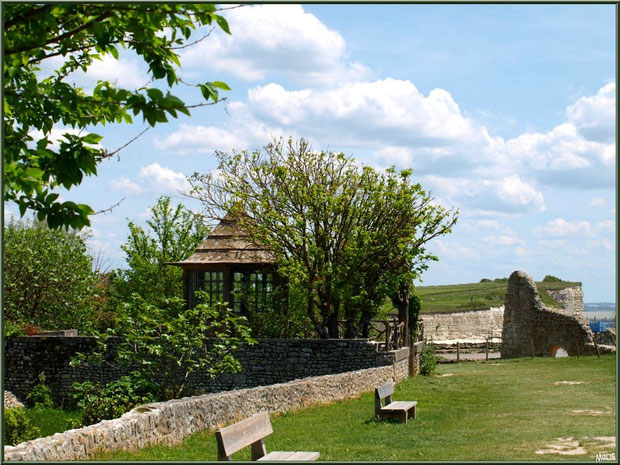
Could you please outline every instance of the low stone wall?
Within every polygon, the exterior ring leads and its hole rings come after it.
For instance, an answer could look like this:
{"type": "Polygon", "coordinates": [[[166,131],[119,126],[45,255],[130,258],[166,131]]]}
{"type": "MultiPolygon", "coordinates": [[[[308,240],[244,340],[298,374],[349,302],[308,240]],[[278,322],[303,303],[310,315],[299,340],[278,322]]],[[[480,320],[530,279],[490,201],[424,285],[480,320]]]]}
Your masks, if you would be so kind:
{"type": "MultiPolygon", "coordinates": [[[[4,446],[4,461],[31,461],[51,460],[58,461],[87,459],[98,453],[120,450],[136,450],[146,446],[158,444],[177,445],[186,437],[201,431],[212,430],[243,419],[261,411],[276,412],[287,412],[315,404],[357,397],[391,379],[398,382],[408,377],[408,347],[391,353],[393,365],[384,366],[331,375],[312,377],[274,385],[216,393],[145,405],[135,408],[118,419],[103,421],[97,424],[22,443],[16,446],[4,446]]],[[[371,400],[366,407],[369,420],[374,414],[374,404],[371,400]]],[[[321,444],[312,447],[320,452],[321,444]]]]}
{"type": "MultiPolygon", "coordinates": [[[[461,342],[458,346],[458,351],[463,354],[476,353],[485,353],[487,346],[486,342],[461,342]]],[[[437,354],[456,353],[457,351],[457,343],[434,343],[437,354]]],[[[501,343],[496,339],[489,341],[488,348],[488,352],[499,352],[501,348],[501,343]]]]}
{"type": "MultiPolygon", "coordinates": [[[[188,384],[202,392],[214,392],[279,383],[312,376],[339,373],[380,366],[393,363],[393,356],[379,351],[376,343],[358,339],[344,340],[308,340],[260,339],[257,344],[241,348],[235,355],[242,365],[242,371],[236,374],[224,374],[212,380],[199,373],[192,374],[188,384]]],[[[117,379],[132,370],[115,364],[89,367],[84,366],[74,367],[69,364],[77,352],[90,353],[96,345],[92,337],[18,337],[8,340],[5,351],[5,388],[13,393],[20,399],[24,399],[38,381],[37,376],[45,371],[47,385],[51,387],[58,403],[66,401],[72,384],[77,381],[82,382],[87,380],[104,383],[117,379]]],[[[113,361],[117,340],[109,344],[107,359],[113,361]]]]}
{"type": "Polygon", "coordinates": [[[501,337],[503,324],[504,306],[492,308],[486,310],[462,312],[426,314],[422,315],[422,320],[424,323],[424,337],[436,341],[477,340],[485,340],[487,336],[497,337],[501,337]]]}

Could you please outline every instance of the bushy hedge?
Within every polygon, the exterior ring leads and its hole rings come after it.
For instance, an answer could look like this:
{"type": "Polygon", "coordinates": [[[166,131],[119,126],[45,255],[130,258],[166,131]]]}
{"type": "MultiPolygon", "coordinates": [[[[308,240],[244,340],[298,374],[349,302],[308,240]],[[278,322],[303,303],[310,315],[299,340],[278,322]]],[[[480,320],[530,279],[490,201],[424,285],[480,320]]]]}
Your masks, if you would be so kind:
{"type": "Polygon", "coordinates": [[[429,376],[434,374],[436,370],[437,364],[438,359],[439,361],[439,356],[437,356],[435,348],[433,344],[425,341],[423,349],[420,358],[420,372],[421,374],[429,376]]]}
{"type": "Polygon", "coordinates": [[[130,410],[139,405],[156,401],[156,386],[146,380],[137,372],[132,373],[104,385],[88,381],[80,383],[74,383],[70,394],[76,402],[78,407],[83,409],[83,425],[85,426],[97,423],[103,420],[118,418],[130,410]]]}
{"type": "Polygon", "coordinates": [[[11,334],[19,334],[27,324],[33,324],[44,330],[77,328],[81,332],[86,332],[96,323],[98,315],[93,306],[93,299],[97,294],[98,275],[93,271],[93,260],[87,251],[84,235],[70,231],[49,229],[45,224],[37,221],[31,222],[13,221],[4,228],[4,313],[5,323],[10,323],[11,334]]]}
{"type": "Polygon", "coordinates": [[[12,407],[4,410],[4,441],[6,445],[16,445],[22,442],[37,438],[40,433],[39,429],[32,425],[25,413],[25,409],[21,407],[12,407]]]}

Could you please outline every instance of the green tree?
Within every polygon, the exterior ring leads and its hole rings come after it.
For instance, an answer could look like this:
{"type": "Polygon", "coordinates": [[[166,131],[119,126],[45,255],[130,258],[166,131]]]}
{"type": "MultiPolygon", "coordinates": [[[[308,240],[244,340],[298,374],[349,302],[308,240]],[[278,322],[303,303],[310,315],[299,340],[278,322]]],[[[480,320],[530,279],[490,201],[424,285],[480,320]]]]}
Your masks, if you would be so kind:
{"type": "Polygon", "coordinates": [[[340,153],[313,151],[303,138],[297,143],[290,138],[287,144],[279,140],[266,146],[264,151],[223,153],[218,151],[218,173],[196,174],[190,179],[192,190],[188,195],[202,200],[207,216],[216,217],[223,211],[239,211],[240,220],[251,235],[271,247],[277,254],[279,267],[295,288],[303,289],[308,317],[321,338],[339,337],[338,321],[343,311],[348,323],[347,335],[357,334],[359,325],[367,331],[369,320],[383,301],[397,289],[403,272],[410,277],[417,276],[425,267],[426,261],[435,257],[425,252],[423,245],[437,235],[449,233],[457,214],[432,204],[432,198],[417,184],[411,183],[411,171],[396,172],[393,168],[383,173],[357,164],[355,160],[340,153]]]}
{"type": "Polygon", "coordinates": [[[44,223],[37,221],[30,222],[12,221],[4,230],[4,319],[14,324],[33,324],[46,330],[76,328],[82,331],[88,331],[95,326],[100,315],[93,304],[97,296],[98,275],[93,271],[93,258],[88,254],[83,234],[61,230],[51,230],[44,223]]]}
{"type": "Polygon", "coordinates": [[[116,298],[124,301],[130,297],[132,293],[137,293],[145,300],[155,305],[163,305],[166,300],[174,297],[183,298],[182,270],[177,267],[166,265],[167,262],[173,262],[186,259],[204,239],[210,230],[202,223],[200,218],[180,204],[175,207],[171,205],[171,198],[162,195],[152,209],[151,218],[146,221],[147,231],[130,221],[128,225],[130,231],[127,241],[122,247],[126,255],[128,269],[116,271],[111,283],[112,291],[116,298]]]}
{"type": "Polygon", "coordinates": [[[239,362],[234,358],[234,352],[242,345],[254,342],[250,337],[245,318],[235,315],[233,311],[221,305],[200,304],[191,309],[186,309],[182,299],[170,299],[164,308],[152,305],[135,294],[123,305],[117,317],[115,328],[111,329],[98,338],[99,348],[89,355],[80,354],[74,363],[117,363],[134,368],[148,381],[156,386],[162,401],[193,394],[195,390],[187,383],[194,372],[208,378],[212,378],[223,372],[237,372],[240,368],[239,362]],[[105,355],[112,337],[116,340],[116,358],[112,362],[105,355]]]}
{"type": "Polygon", "coordinates": [[[227,23],[213,4],[139,3],[3,3],[4,109],[3,156],[4,160],[4,199],[16,202],[23,217],[28,208],[35,212],[39,220],[47,219],[49,227],[69,226],[79,228],[90,225],[88,216],[94,212],[88,205],[59,200],[58,188],[69,189],[81,183],[84,176],[97,175],[97,163],[117,153],[97,145],[103,138],[93,133],[63,134],[58,148],[53,148],[52,129],[72,128],[86,131],[110,123],[131,123],[138,114],[151,127],[181,113],[189,115],[192,107],[219,102],[219,90],[230,90],[226,84],[218,81],[195,84],[206,101],[191,106],[166,90],[182,81],[176,73],[180,64],[176,51],[192,44],[186,42],[198,27],[215,25],[230,34],[227,23]],[[87,71],[94,60],[110,55],[118,59],[120,49],[135,52],[148,66],[150,81],[138,89],[123,89],[108,81],[99,81],[91,92],[67,82],[74,71],[87,71]],[[50,77],[42,77],[41,65],[52,59],[62,61],[50,77]]]}

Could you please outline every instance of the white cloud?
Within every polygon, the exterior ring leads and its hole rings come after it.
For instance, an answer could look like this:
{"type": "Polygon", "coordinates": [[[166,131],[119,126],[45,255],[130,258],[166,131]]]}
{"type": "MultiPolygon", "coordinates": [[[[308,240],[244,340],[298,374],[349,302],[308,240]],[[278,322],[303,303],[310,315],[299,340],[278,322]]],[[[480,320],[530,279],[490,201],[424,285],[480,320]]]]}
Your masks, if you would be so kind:
{"type": "Polygon", "coordinates": [[[479,220],[475,222],[475,226],[479,228],[489,229],[493,229],[496,230],[500,229],[500,225],[498,221],[494,220],[479,220]]]}
{"type": "Polygon", "coordinates": [[[534,255],[535,254],[531,251],[523,247],[516,247],[515,250],[515,252],[518,256],[523,257],[529,257],[534,255]]]}
{"type": "Polygon", "coordinates": [[[104,55],[101,60],[93,60],[86,73],[77,73],[71,76],[79,80],[84,79],[93,83],[102,80],[111,82],[122,88],[135,89],[145,85],[149,81],[149,77],[146,71],[142,70],[137,59],[121,57],[117,59],[110,55],[104,55]]]}
{"type": "Polygon", "coordinates": [[[490,245],[494,246],[498,245],[499,246],[511,246],[516,244],[521,245],[525,245],[525,241],[516,237],[509,236],[503,235],[498,236],[487,236],[482,239],[490,245]]]}
{"type": "Polygon", "coordinates": [[[448,258],[454,258],[476,260],[480,259],[480,255],[479,251],[473,248],[467,247],[462,246],[458,244],[449,245],[445,242],[438,239],[433,242],[434,247],[435,245],[439,250],[436,252],[440,259],[444,256],[448,258]]]}
{"type": "MultiPolygon", "coordinates": [[[[292,128],[304,134],[322,138],[329,137],[330,144],[338,144],[361,147],[370,144],[377,148],[392,146],[415,148],[420,147],[435,148],[457,144],[461,146],[482,141],[486,134],[470,120],[462,115],[457,104],[449,93],[442,89],[434,89],[426,97],[409,81],[389,78],[372,82],[347,83],[334,89],[324,90],[307,89],[299,91],[289,91],[280,85],[274,83],[249,89],[247,105],[252,114],[259,120],[285,129],[292,128]]],[[[435,152],[435,158],[454,154],[451,152],[435,152]]]]}
{"type": "Polygon", "coordinates": [[[499,198],[507,203],[516,207],[533,206],[540,211],[544,211],[545,207],[542,193],[538,191],[531,185],[524,181],[517,175],[512,175],[502,179],[495,184],[495,189],[499,198]]]}
{"type": "Polygon", "coordinates": [[[593,233],[598,235],[599,234],[603,234],[610,233],[615,231],[615,222],[611,220],[608,220],[597,223],[593,228],[593,233]]]}
{"type": "Polygon", "coordinates": [[[331,89],[315,89],[289,90],[275,83],[249,89],[246,101],[230,102],[228,128],[217,126],[181,125],[179,130],[157,141],[157,147],[180,153],[259,148],[269,141],[271,137],[304,135],[315,146],[326,146],[364,152],[385,166],[394,164],[400,167],[412,167],[422,183],[445,205],[466,207],[471,210],[513,214],[528,211],[545,211],[544,188],[555,185],[583,188],[614,186],[615,145],[585,139],[573,123],[565,122],[545,133],[530,132],[508,140],[491,136],[485,128],[462,114],[458,104],[446,90],[436,89],[424,95],[409,81],[389,78],[372,82],[357,82],[342,84],[331,89]],[[450,173],[449,178],[435,173],[450,173]]]}
{"type": "Polygon", "coordinates": [[[246,6],[225,13],[232,33],[228,35],[220,31],[215,31],[209,38],[186,50],[181,54],[183,66],[205,67],[222,72],[230,72],[235,76],[245,80],[261,80],[273,73],[283,73],[299,82],[311,85],[346,81],[369,77],[370,70],[362,64],[348,61],[345,41],[337,31],[331,30],[312,14],[304,12],[302,5],[255,5],[250,7],[246,6]]]}
{"type": "Polygon", "coordinates": [[[171,150],[179,154],[198,153],[212,153],[217,150],[228,151],[232,149],[243,149],[247,147],[248,139],[238,132],[234,132],[212,126],[192,125],[182,123],[177,131],[162,139],[156,139],[154,141],[156,148],[164,150],[171,150]]]}
{"type": "Polygon", "coordinates": [[[600,197],[593,197],[589,203],[589,206],[600,208],[602,208],[606,206],[606,203],[604,199],[600,197]]]}
{"type": "Polygon", "coordinates": [[[120,193],[118,194],[140,194],[145,191],[143,187],[136,183],[125,177],[122,177],[118,179],[113,179],[109,181],[109,185],[111,189],[120,193]]]}
{"type": "Polygon", "coordinates": [[[577,100],[574,104],[567,107],[566,113],[569,121],[573,123],[585,137],[589,140],[612,143],[614,138],[615,118],[615,108],[616,86],[614,82],[610,82],[599,90],[595,96],[584,96],[577,100]]]}
{"type": "Polygon", "coordinates": [[[606,250],[611,251],[613,251],[615,248],[613,244],[608,240],[607,239],[603,239],[601,240],[601,244],[606,250]]]}
{"type": "Polygon", "coordinates": [[[154,163],[147,166],[143,166],[140,170],[138,176],[143,183],[152,191],[160,193],[177,193],[181,191],[188,191],[190,187],[184,174],[159,165],[158,163],[154,163]]]}
{"type": "Polygon", "coordinates": [[[579,221],[571,222],[559,217],[555,219],[548,221],[546,225],[534,228],[533,235],[540,237],[573,237],[577,236],[586,237],[594,237],[615,232],[615,222],[610,220],[601,221],[593,225],[587,221],[579,221]]]}
{"type": "Polygon", "coordinates": [[[497,211],[512,214],[531,210],[544,211],[545,207],[543,194],[516,175],[509,176],[499,179],[484,179],[456,178],[431,175],[420,177],[422,184],[445,197],[450,204],[458,206],[467,206],[468,210],[473,209],[479,213],[483,211],[497,211]]]}
{"type": "MultiPolygon", "coordinates": [[[[90,132],[84,129],[72,128],[68,128],[56,126],[52,128],[47,137],[50,142],[48,148],[55,151],[58,151],[62,142],[66,142],[67,140],[64,136],[65,134],[76,135],[82,137],[87,136],[90,132]]],[[[29,132],[29,135],[34,139],[27,144],[32,147],[35,147],[38,140],[42,139],[44,135],[43,131],[39,130],[34,130],[29,132]]],[[[104,147],[99,143],[95,144],[86,144],[87,146],[98,149],[102,149],[104,147]]]]}
{"type": "Polygon", "coordinates": [[[581,235],[586,236],[591,233],[591,224],[587,221],[571,222],[567,221],[562,218],[558,218],[553,220],[548,221],[547,225],[534,228],[533,234],[540,237],[550,236],[557,237],[581,235]]]}
{"type": "Polygon", "coordinates": [[[614,186],[614,171],[616,152],[614,135],[615,117],[615,84],[610,83],[600,89],[596,95],[583,97],[567,108],[567,120],[545,133],[529,132],[505,141],[497,140],[495,149],[499,161],[498,166],[502,165],[525,173],[529,173],[542,184],[567,186],[580,188],[609,187],[614,186]]]}

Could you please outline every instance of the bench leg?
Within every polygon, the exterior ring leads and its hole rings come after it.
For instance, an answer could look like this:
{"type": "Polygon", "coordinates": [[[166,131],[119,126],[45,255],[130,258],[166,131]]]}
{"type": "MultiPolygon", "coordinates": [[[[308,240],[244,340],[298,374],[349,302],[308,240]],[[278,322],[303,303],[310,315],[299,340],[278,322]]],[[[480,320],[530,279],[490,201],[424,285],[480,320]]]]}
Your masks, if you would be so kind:
{"type": "Polygon", "coordinates": [[[409,417],[414,420],[416,419],[416,406],[413,406],[409,411],[409,417]]]}
{"type": "Polygon", "coordinates": [[[255,442],[251,444],[251,461],[255,461],[264,456],[267,454],[264,439],[260,439],[260,440],[255,442]]]}

